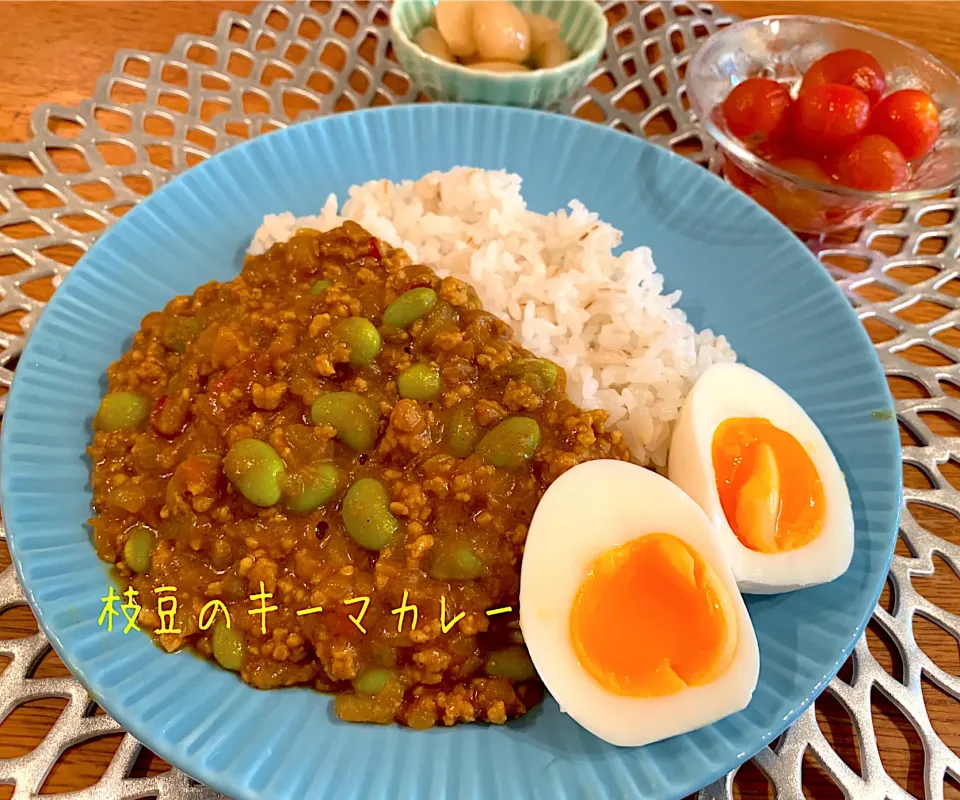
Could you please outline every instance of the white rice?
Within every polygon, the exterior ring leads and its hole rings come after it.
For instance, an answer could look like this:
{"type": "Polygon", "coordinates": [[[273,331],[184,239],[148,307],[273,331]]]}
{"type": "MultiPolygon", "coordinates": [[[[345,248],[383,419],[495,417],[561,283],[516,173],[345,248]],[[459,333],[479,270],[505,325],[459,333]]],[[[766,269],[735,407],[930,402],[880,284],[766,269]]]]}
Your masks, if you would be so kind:
{"type": "Polygon", "coordinates": [[[248,250],[256,255],[287,239],[301,226],[326,231],[350,218],[393,246],[404,248],[413,260],[430,265],[441,276],[453,275],[473,285],[486,309],[512,324],[525,348],[566,368],[570,398],[583,408],[601,408],[609,412],[609,427],[621,430],[640,464],[665,465],[671,432],[684,399],[698,376],[712,364],[737,358],[725,338],[706,330],[697,333],[677,306],[681,292],[663,293],[663,277],[658,274],[647,246],[614,255],[622,234],[573,199],[568,209],[541,216],[528,210],[521,194],[521,178],[514,174],[460,167],[445,173],[434,172],[415,182],[376,181],[350,188],[350,197],[338,213],[338,198],[331,193],[318,216],[296,218],[290,212],[265,217],[248,250]]]}

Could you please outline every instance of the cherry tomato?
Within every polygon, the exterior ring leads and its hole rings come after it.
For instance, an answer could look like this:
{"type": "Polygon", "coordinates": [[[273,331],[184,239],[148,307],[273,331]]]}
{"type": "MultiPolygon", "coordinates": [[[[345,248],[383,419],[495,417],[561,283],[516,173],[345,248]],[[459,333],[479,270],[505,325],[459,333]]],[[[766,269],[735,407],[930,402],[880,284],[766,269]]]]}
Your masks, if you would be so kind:
{"type": "Polygon", "coordinates": [[[914,89],[904,89],[890,94],[875,107],[871,116],[869,131],[889,138],[899,149],[908,162],[922,157],[932,148],[938,137],[940,129],[939,114],[936,104],[927,92],[914,89]]]}
{"type": "Polygon", "coordinates": [[[894,143],[885,136],[870,134],[859,140],[839,158],[836,165],[838,182],[849,187],[871,191],[890,191],[903,184],[909,176],[909,168],[903,155],[894,143]]]}
{"type": "Polygon", "coordinates": [[[800,94],[794,106],[792,134],[795,142],[800,146],[813,152],[830,153],[841,151],[852,144],[866,127],[870,117],[870,104],[865,94],[857,89],[840,84],[823,84],[808,89],[800,94]]]}
{"type": "Polygon", "coordinates": [[[723,119],[729,132],[746,143],[754,143],[777,139],[784,135],[787,129],[789,113],[792,103],[788,88],[772,80],[761,78],[750,78],[737,85],[727,96],[722,105],[723,119]]]}
{"type": "Polygon", "coordinates": [[[723,164],[723,174],[731,184],[742,191],[746,194],[751,195],[754,189],[763,185],[741,168],[735,161],[724,153],[723,164]]]}
{"type": "Polygon", "coordinates": [[[848,86],[859,90],[867,96],[871,104],[876,104],[882,97],[886,84],[883,68],[873,56],[861,50],[855,49],[844,49],[827,54],[812,65],[805,74],[800,89],[800,93],[812,87],[830,83],[848,86]]]}
{"type": "Polygon", "coordinates": [[[808,180],[829,185],[832,181],[830,177],[820,164],[813,160],[798,156],[785,157],[772,159],[771,163],[783,170],[808,180]]]}
{"type": "Polygon", "coordinates": [[[768,142],[755,146],[752,151],[766,161],[773,162],[784,159],[795,158],[803,158],[818,161],[825,161],[827,157],[801,146],[790,138],[788,138],[775,142],[768,142]]]}

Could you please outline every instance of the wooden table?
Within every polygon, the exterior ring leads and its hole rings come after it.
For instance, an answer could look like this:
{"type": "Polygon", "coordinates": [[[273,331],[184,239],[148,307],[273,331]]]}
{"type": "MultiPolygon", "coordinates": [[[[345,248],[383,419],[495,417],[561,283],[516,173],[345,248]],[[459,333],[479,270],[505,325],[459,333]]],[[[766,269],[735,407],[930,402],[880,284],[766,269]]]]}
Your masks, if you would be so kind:
{"type": "MultiPolygon", "coordinates": [[[[26,141],[29,137],[29,114],[38,103],[53,102],[70,106],[92,95],[97,77],[110,69],[116,49],[123,48],[167,52],[178,33],[212,34],[222,10],[251,11],[255,2],[145,2],[130,0],[123,2],[0,2],[0,31],[4,32],[0,57],[0,141],[26,141]]],[[[725,9],[745,17],[779,13],[814,13],[858,22],[912,40],[960,71],[960,38],[956,33],[956,2],[812,2],[808,0],[730,0],[721,4],[725,9]]],[[[917,797],[923,797],[922,770],[923,754],[919,739],[909,722],[884,697],[874,698],[874,722],[885,769],[896,781],[917,797]]],[[[96,783],[119,744],[119,735],[97,739],[67,751],[44,783],[43,793],[56,794],[80,789],[96,783]]],[[[40,742],[66,702],[61,700],[41,700],[19,707],[0,727],[0,758],[11,758],[29,751],[40,742]]],[[[825,698],[817,704],[821,728],[845,760],[857,771],[859,763],[851,721],[836,702],[825,698]]],[[[954,751],[960,751],[960,705],[927,682],[923,689],[932,725],[954,751]]],[[[920,622],[915,629],[921,648],[951,673],[960,674],[958,643],[931,624],[920,622]]],[[[917,589],[942,607],[960,614],[960,579],[941,561],[934,576],[917,581],[917,589]]],[[[843,797],[809,755],[804,764],[804,786],[807,797],[823,800],[843,797]]],[[[943,511],[923,510],[914,513],[920,523],[953,542],[960,542],[960,521],[943,511]]],[[[767,780],[750,764],[737,777],[737,794],[745,799],[772,796],[767,780]]],[[[0,618],[0,636],[25,635],[36,631],[36,624],[27,609],[12,609],[0,618]]],[[[899,658],[891,644],[871,626],[867,633],[870,649],[896,678],[902,673],[899,658]]],[[[155,774],[169,768],[160,758],[146,752],[137,764],[136,775],[155,774]]],[[[54,653],[40,664],[36,677],[68,674],[54,653]]],[[[922,488],[928,485],[919,471],[905,467],[905,484],[922,488]]],[[[891,381],[896,396],[916,396],[904,381],[891,381]]],[[[945,797],[960,800],[960,785],[947,783],[945,797]]],[[[939,434],[957,436],[957,425],[943,421],[939,434]]],[[[6,547],[0,544],[0,568],[10,563],[6,547]]],[[[7,315],[0,326],[17,328],[16,319],[7,315]]],[[[0,800],[12,796],[11,786],[0,787],[0,800]]],[[[905,544],[898,540],[897,552],[906,554],[905,544]]],[[[923,310],[919,308],[913,321],[922,321],[923,310]]],[[[890,603],[889,590],[885,590],[883,602],[890,603]]]]}

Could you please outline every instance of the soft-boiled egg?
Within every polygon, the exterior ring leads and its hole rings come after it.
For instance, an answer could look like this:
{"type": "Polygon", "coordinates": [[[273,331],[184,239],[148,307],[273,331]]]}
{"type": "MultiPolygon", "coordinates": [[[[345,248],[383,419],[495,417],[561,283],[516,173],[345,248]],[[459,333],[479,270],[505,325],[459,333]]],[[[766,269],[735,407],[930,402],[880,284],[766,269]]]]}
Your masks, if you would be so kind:
{"type": "Polygon", "coordinates": [[[520,595],[520,623],[525,642],[538,673],[562,710],[595,735],[618,746],[639,746],[704,726],[746,707],[759,679],[759,652],[752,623],[709,522],[696,503],[661,475],[625,461],[599,460],[580,464],[557,478],[540,500],[528,533],[522,565],[520,595]]]}
{"type": "Polygon", "coordinates": [[[709,368],[697,381],[684,403],[671,443],[668,461],[668,477],[700,505],[716,530],[720,543],[742,592],[764,594],[788,591],[833,580],[848,568],[854,549],[854,527],[850,499],[844,477],[823,435],[800,405],[768,378],[742,364],[723,363],[709,368]]]}

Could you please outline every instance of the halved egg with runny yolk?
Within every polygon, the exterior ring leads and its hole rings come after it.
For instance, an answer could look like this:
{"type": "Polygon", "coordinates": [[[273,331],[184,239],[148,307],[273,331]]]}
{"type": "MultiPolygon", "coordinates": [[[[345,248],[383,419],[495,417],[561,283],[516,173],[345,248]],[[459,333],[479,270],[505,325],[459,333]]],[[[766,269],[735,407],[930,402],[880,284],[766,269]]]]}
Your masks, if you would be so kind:
{"type": "Polygon", "coordinates": [[[685,400],[672,440],[668,461],[668,477],[695,500],[711,521],[742,592],[771,593],[792,590],[833,580],[847,570],[853,554],[853,513],[844,477],[833,454],[818,428],[798,403],[766,377],[742,364],[717,364],[703,373],[685,400]]]}
{"type": "Polygon", "coordinates": [[[538,673],[561,709],[598,737],[617,745],[639,746],[698,728],[745,708],[753,693],[759,673],[759,655],[754,631],[742,598],[705,515],[691,499],[661,475],[633,464],[608,459],[579,464],[557,479],[540,500],[529,529],[521,570],[520,621],[525,643],[538,673]]]}
{"type": "Polygon", "coordinates": [[[579,662],[602,685],[617,695],[652,697],[673,694],[691,686],[707,684],[728,667],[737,642],[737,625],[731,625],[732,613],[729,596],[716,575],[697,551],[673,534],[651,532],[602,553],[579,588],[571,614],[571,637],[579,662]]]}
{"type": "Polygon", "coordinates": [[[720,502],[727,522],[744,546],[759,552],[772,553],[797,549],[808,544],[820,534],[823,528],[825,507],[823,485],[810,456],[794,436],[763,418],[729,418],[720,423],[712,438],[712,459],[720,502]]]}

